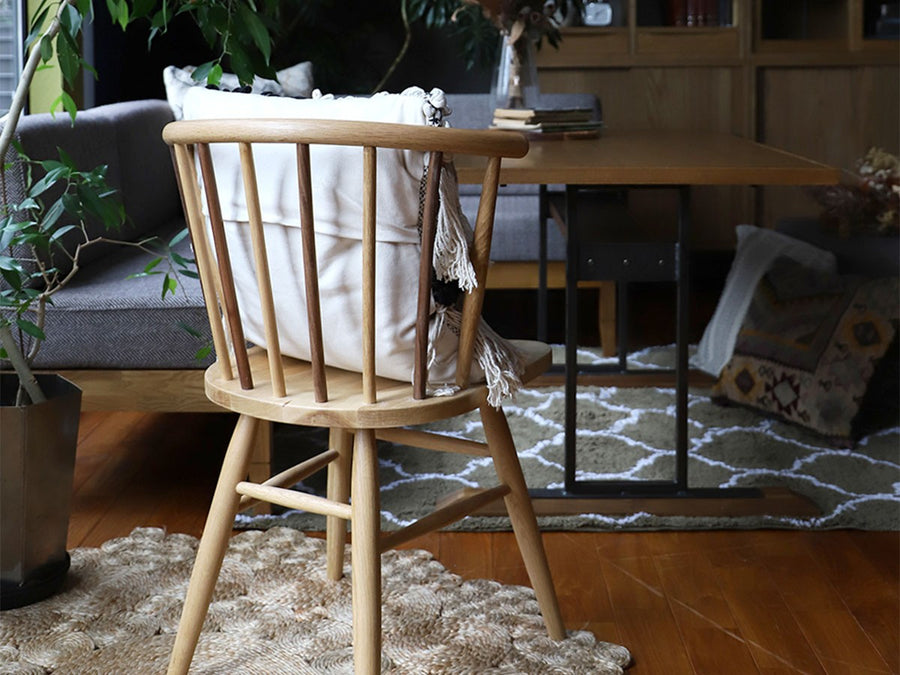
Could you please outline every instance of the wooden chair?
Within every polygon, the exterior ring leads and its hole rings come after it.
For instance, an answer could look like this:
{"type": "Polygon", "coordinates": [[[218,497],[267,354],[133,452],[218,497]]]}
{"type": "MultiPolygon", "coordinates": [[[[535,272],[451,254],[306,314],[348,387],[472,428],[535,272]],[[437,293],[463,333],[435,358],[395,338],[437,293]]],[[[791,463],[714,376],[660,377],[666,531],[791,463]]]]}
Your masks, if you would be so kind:
{"type": "MultiPolygon", "coordinates": [[[[377,123],[312,120],[220,120],[175,122],[166,127],[163,137],[173,148],[218,359],[206,372],[206,396],[239,416],[224,462],[201,540],[168,672],[185,673],[189,668],[227,546],[236,510],[260,500],[327,516],[327,572],[332,579],[341,578],[348,520],[353,522],[351,542],[354,663],[356,673],[380,673],[381,644],[380,553],[443,526],[502,496],[504,500],[551,639],[563,639],[565,632],[535,516],[504,413],[486,403],[487,386],[468,382],[475,336],[482,305],[501,157],[525,155],[528,143],[520,134],[377,123]],[[375,376],[374,327],[376,148],[396,148],[431,152],[424,212],[416,336],[417,356],[413,384],[375,376]],[[362,289],[362,373],[353,373],[324,365],[313,231],[309,147],[316,144],[359,146],[364,169],[362,289]],[[458,394],[427,398],[425,358],[439,174],[444,153],[481,155],[487,162],[471,257],[479,287],[465,297],[456,376],[458,394]],[[253,160],[253,143],[282,143],[296,145],[305,276],[312,357],[307,362],[281,356],[253,160]],[[401,442],[431,450],[469,453],[492,458],[501,485],[465,495],[397,532],[381,533],[376,438],[401,442]],[[215,183],[210,144],[238,143],[269,349],[245,347],[215,183]],[[330,427],[330,449],[260,484],[245,481],[256,429],[266,421],[330,427]],[[451,417],[479,408],[488,443],[477,443],[402,428],[451,417]],[[327,498],[292,491],[286,487],[323,468],[327,468],[327,498]],[[205,199],[210,216],[210,238],[201,208],[205,199]]],[[[525,381],[545,371],[550,362],[549,348],[539,342],[514,342],[525,357],[525,381]]]]}

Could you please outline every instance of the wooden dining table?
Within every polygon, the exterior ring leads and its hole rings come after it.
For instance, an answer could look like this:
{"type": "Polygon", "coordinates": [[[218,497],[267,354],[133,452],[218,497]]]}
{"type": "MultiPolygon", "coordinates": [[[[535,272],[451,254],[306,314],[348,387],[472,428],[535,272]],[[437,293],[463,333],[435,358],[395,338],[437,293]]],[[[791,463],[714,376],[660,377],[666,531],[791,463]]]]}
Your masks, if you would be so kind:
{"type": "MultiPolygon", "coordinates": [[[[543,515],[574,513],[627,513],[641,510],[662,515],[747,514],[814,514],[814,505],[784,489],[697,487],[689,486],[688,391],[690,196],[694,186],[806,186],[836,184],[841,170],[780,149],[731,134],[702,131],[623,130],[605,129],[595,138],[531,140],[530,149],[522,159],[504,159],[500,173],[501,184],[564,185],[563,216],[566,223],[577,223],[580,193],[586,188],[673,188],[678,191],[676,242],[603,242],[582,227],[566,227],[565,376],[565,482],[563,490],[534,490],[535,510],[543,515]],[[676,363],[674,371],[676,408],[674,476],[661,480],[597,481],[577,479],[576,396],[578,377],[585,369],[577,363],[577,286],[582,280],[651,281],[669,279],[676,283],[676,363]]],[[[457,157],[456,166],[460,183],[481,183],[484,167],[467,157],[457,157]]],[[[543,308],[537,320],[546,320],[546,241],[540,245],[540,291],[543,308]]],[[[623,348],[616,369],[628,372],[623,348]]],[[[602,233],[603,223],[590,224],[602,233]]]]}

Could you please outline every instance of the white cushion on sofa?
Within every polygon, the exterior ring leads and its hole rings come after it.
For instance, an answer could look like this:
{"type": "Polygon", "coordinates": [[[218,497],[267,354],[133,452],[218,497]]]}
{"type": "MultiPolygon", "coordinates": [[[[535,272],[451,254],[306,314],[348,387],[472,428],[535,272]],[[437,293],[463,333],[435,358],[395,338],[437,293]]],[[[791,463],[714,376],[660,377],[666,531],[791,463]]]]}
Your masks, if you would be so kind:
{"type": "Polygon", "coordinates": [[[737,239],[736,255],[714,314],[706,328],[691,363],[695,367],[717,377],[732,355],[736,340],[759,280],[771,266],[775,259],[782,256],[796,260],[805,266],[827,272],[834,272],[836,268],[835,256],[831,253],[777,232],[748,225],[736,227],[737,239]]]}
{"type": "MultiPolygon", "coordinates": [[[[312,62],[306,61],[276,72],[277,81],[255,76],[251,86],[251,93],[260,94],[266,93],[291,97],[308,97],[312,95],[313,87],[312,62]]],[[[176,119],[182,119],[184,98],[188,90],[197,87],[206,87],[207,79],[198,80],[192,79],[196,66],[186,66],[182,68],[169,66],[163,70],[163,79],[166,91],[166,97],[176,119]]],[[[223,73],[219,82],[220,88],[235,89],[241,86],[237,76],[231,73],[223,73]]]]}

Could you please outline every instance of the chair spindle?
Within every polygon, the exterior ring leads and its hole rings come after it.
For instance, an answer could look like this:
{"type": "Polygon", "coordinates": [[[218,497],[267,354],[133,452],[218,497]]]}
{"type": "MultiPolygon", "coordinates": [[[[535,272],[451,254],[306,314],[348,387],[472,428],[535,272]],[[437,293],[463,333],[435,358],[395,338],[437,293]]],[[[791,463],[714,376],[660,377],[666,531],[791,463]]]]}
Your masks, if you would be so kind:
{"type": "Polygon", "coordinates": [[[415,399],[420,400],[426,398],[427,370],[427,349],[431,300],[431,287],[434,245],[439,204],[439,187],[443,161],[443,152],[432,152],[429,161],[426,191],[423,212],[417,312],[415,334],[414,388],[413,395],[415,399]]]}
{"type": "Polygon", "coordinates": [[[462,388],[469,385],[474,346],[483,304],[483,291],[487,275],[494,218],[494,211],[497,195],[501,159],[497,157],[489,157],[482,184],[482,192],[477,215],[473,244],[470,250],[470,259],[474,269],[478,291],[466,295],[463,305],[456,376],[456,384],[462,388]]]}
{"type": "Polygon", "coordinates": [[[376,198],[377,158],[376,147],[366,145],[363,149],[363,209],[362,272],[362,314],[363,392],[364,400],[368,403],[377,403],[375,376],[375,269],[376,198]]]}
{"type": "Polygon", "coordinates": [[[195,250],[203,295],[216,353],[217,363],[221,370],[223,376],[232,381],[234,377],[218,304],[215,283],[209,281],[217,278],[214,273],[211,253],[205,229],[205,220],[202,212],[200,190],[192,156],[186,145],[174,143],[173,147],[176,158],[179,180],[182,186],[182,194],[185,205],[188,224],[195,250]]]}
{"type": "Polygon", "coordinates": [[[309,144],[297,144],[297,155],[298,178],[302,248],[310,350],[310,357],[314,386],[315,400],[320,403],[328,400],[324,355],[321,314],[319,293],[312,191],[311,181],[310,148],[309,144]]]}
{"type": "Polygon", "coordinates": [[[199,161],[202,175],[215,251],[215,257],[218,267],[222,300],[227,327],[231,336],[239,378],[243,389],[252,389],[253,385],[246,345],[237,302],[234,280],[222,216],[216,180],[209,145],[205,143],[197,144],[199,161]]]}
{"type": "Polygon", "coordinates": [[[263,225],[252,148],[250,143],[243,142],[239,145],[245,197],[248,213],[260,301],[266,341],[266,349],[273,392],[275,396],[282,397],[286,395],[283,366],[277,328],[272,287],[270,278],[263,225]]]}

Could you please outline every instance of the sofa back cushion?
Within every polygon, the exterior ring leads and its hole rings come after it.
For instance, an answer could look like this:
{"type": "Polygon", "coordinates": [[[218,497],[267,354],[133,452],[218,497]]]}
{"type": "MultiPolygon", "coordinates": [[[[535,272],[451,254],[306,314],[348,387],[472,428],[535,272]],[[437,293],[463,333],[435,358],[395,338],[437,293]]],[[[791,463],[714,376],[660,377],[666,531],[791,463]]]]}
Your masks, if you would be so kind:
{"type": "MultiPolygon", "coordinates": [[[[73,124],[68,115],[38,114],[23,116],[17,129],[17,137],[27,155],[35,160],[56,159],[60,147],[69,155],[80,170],[88,171],[100,165],[107,165],[107,183],[117,191],[124,205],[128,221],[121,231],[110,234],[117,239],[135,241],[152,235],[160,226],[168,224],[182,214],[170,153],[161,137],[162,128],[173,119],[170,107],[163,100],[144,100],[107,105],[79,112],[73,124]]],[[[24,194],[23,173],[19,167],[8,173],[10,199],[17,199],[24,194]]],[[[108,246],[93,246],[83,250],[79,264],[86,265],[108,253],[108,246]]],[[[80,233],[71,232],[62,238],[62,245],[71,253],[80,240],[80,233]]],[[[106,232],[101,222],[88,222],[88,237],[95,237],[106,232]]],[[[48,206],[59,197],[61,186],[41,196],[48,206]]],[[[71,263],[63,256],[56,256],[55,263],[65,270],[71,263]]],[[[38,180],[43,174],[38,166],[34,172],[34,180],[38,180]]]]}

